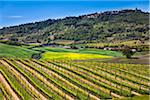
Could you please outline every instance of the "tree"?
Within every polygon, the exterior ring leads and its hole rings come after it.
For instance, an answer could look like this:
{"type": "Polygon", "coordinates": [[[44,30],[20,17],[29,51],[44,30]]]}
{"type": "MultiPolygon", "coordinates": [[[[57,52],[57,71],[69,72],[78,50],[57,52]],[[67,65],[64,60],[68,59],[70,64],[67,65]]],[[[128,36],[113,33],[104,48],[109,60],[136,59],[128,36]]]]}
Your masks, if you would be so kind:
{"type": "Polygon", "coordinates": [[[122,52],[124,56],[125,54],[126,58],[130,58],[135,54],[136,50],[129,48],[131,47],[126,46],[123,50],[122,52]]]}

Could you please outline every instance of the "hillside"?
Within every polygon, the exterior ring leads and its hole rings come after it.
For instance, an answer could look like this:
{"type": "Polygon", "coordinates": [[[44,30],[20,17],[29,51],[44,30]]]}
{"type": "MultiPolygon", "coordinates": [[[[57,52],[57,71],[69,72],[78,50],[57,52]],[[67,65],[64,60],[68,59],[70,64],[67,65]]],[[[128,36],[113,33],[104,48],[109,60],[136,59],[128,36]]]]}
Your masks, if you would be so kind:
{"type": "Polygon", "coordinates": [[[28,49],[24,47],[15,46],[11,45],[3,44],[0,43],[0,58],[3,57],[19,58],[31,58],[32,56],[32,55],[40,53],[37,51],[33,51],[35,50],[28,49]]]}
{"type": "Polygon", "coordinates": [[[6,40],[24,43],[52,43],[55,41],[72,41],[77,43],[98,42],[112,42],[117,41],[140,40],[144,40],[144,41],[149,39],[149,26],[148,28],[149,22],[149,13],[136,9],[135,10],[127,9],[126,10],[116,11],[108,11],[101,13],[96,13],[74,17],[67,17],[63,19],[56,19],[58,20],[50,19],[44,21],[32,23],[24,24],[17,26],[5,27],[1,29],[0,30],[0,40],[6,40]]]}

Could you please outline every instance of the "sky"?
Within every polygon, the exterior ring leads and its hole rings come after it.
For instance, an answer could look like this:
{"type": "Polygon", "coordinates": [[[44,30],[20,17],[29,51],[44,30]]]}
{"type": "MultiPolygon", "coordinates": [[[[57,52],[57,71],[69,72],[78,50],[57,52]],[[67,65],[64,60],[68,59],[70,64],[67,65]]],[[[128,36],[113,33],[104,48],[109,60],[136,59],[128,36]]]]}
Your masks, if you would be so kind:
{"type": "Polygon", "coordinates": [[[5,27],[17,25],[26,23],[33,22],[41,21],[49,19],[55,19],[62,18],[70,16],[76,16],[93,13],[97,12],[101,12],[115,10],[129,9],[133,9],[137,8],[147,12],[149,12],[149,0],[64,0],[54,0],[56,1],[48,0],[42,0],[44,1],[36,0],[25,0],[27,1],[11,0],[8,1],[4,0],[0,0],[0,28],[5,27]]]}

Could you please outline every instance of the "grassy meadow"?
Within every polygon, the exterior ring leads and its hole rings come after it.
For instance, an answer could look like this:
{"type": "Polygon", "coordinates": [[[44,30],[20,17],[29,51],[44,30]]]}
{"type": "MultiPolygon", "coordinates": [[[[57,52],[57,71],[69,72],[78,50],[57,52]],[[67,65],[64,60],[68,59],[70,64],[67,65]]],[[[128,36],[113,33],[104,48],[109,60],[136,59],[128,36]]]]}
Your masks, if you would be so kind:
{"type": "Polygon", "coordinates": [[[42,58],[45,59],[64,59],[79,60],[83,60],[92,59],[96,59],[100,58],[101,59],[105,59],[115,57],[119,57],[123,55],[119,52],[105,50],[91,49],[79,49],[75,50],[71,49],[58,48],[46,47],[38,47],[40,48],[35,48],[32,50],[39,50],[44,51],[46,52],[42,54],[42,58]]]}
{"type": "Polygon", "coordinates": [[[25,46],[16,46],[4,44],[0,43],[0,57],[5,57],[26,58],[31,58],[33,54],[37,54],[41,52],[38,51],[44,51],[44,53],[41,53],[41,57],[43,57],[40,59],[65,59],[63,58],[67,59],[78,60],[82,59],[83,60],[87,59],[104,58],[111,58],[116,56],[117,57],[121,56],[123,55],[119,52],[105,50],[91,49],[81,49],[77,50],[69,49],[60,48],[44,47],[39,47],[31,49],[30,49],[25,46]]]}
{"type": "Polygon", "coordinates": [[[0,43],[0,57],[9,57],[18,58],[16,57],[21,58],[31,58],[32,54],[35,54],[39,52],[32,50],[31,50],[23,47],[10,45],[0,43]]]}

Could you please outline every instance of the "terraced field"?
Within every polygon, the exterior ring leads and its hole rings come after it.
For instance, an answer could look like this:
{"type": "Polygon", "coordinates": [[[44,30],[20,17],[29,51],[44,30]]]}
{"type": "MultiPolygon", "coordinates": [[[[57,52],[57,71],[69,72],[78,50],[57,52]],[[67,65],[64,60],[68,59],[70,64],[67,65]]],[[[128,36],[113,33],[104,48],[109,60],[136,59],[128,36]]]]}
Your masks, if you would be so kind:
{"type": "Polygon", "coordinates": [[[150,69],[149,71],[149,66],[144,65],[124,64],[105,63],[93,62],[82,62],[55,60],[48,60],[48,61],[29,59],[15,59],[1,58],[0,61],[0,100],[6,99],[11,100],[29,100],[33,99],[44,100],[50,99],[59,100],[88,100],[111,99],[122,99],[128,97],[141,96],[145,95],[149,95],[150,80],[149,75],[150,69]]]}

